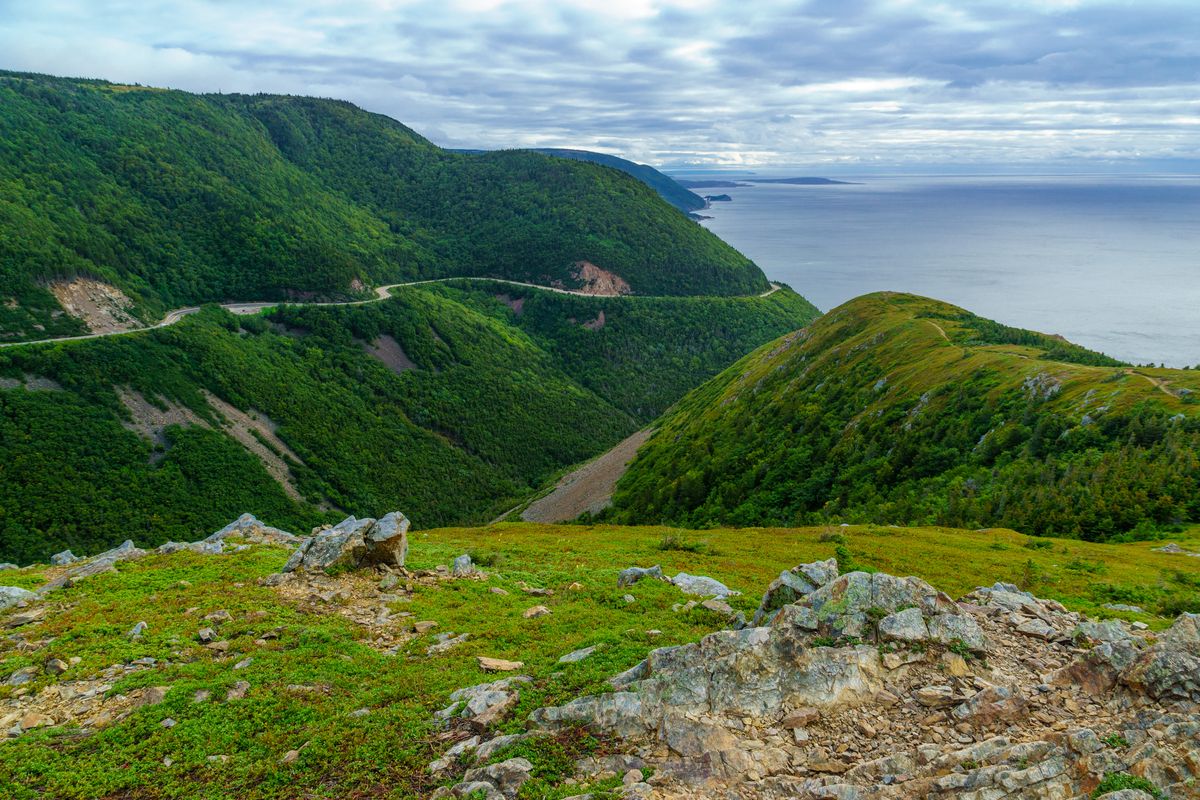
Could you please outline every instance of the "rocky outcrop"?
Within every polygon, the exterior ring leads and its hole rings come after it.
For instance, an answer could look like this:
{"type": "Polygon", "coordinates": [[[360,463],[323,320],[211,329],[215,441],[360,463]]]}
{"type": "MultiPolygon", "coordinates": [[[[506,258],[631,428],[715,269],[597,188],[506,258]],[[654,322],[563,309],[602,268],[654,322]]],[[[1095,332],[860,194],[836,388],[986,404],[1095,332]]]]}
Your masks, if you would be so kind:
{"type": "Polygon", "coordinates": [[[376,564],[403,567],[408,550],[407,533],[410,522],[401,512],[392,512],[378,520],[368,518],[360,519],[350,516],[335,526],[315,531],[312,536],[302,541],[281,571],[287,573],[302,569],[316,571],[344,568],[352,569],[376,564]]]}
{"type": "Polygon", "coordinates": [[[1158,638],[1115,621],[1093,622],[1007,583],[979,588],[958,603],[919,579],[858,572],[839,575],[832,561],[788,569],[767,588],[752,628],[714,632],[695,644],[654,650],[645,661],[610,681],[616,690],[533,712],[531,728],[549,735],[578,724],[625,742],[627,754],[655,768],[654,787],[639,795],[660,798],[959,798],[973,800],[1084,798],[1115,772],[1142,776],[1170,798],[1194,797],[1200,771],[1200,616],[1185,615],[1158,638]]]}

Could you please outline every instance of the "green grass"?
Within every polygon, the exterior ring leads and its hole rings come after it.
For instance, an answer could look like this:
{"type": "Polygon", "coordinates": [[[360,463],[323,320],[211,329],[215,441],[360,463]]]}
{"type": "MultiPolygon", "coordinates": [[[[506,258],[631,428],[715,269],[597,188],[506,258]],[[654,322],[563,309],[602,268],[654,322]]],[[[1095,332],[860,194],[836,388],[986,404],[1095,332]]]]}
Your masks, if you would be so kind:
{"type": "MultiPolygon", "coordinates": [[[[864,526],[836,529],[846,544],[827,542],[828,528],[711,530],[703,533],[706,550],[659,548],[670,535],[693,541],[693,534],[657,527],[502,525],[486,528],[437,529],[413,534],[410,567],[429,568],[469,551],[493,562],[488,581],[456,581],[418,588],[411,601],[392,606],[439,625],[392,657],[367,645],[367,632],[332,611],[303,611],[255,581],[283,564],[285,551],[264,546],[221,558],[184,553],[122,564],[118,575],[103,575],[49,597],[53,613],[28,635],[53,641],[38,652],[0,651],[0,676],[53,657],[82,659],[62,679],[78,679],[115,663],[148,656],[165,662],[159,669],[131,674],[115,683],[113,694],[158,684],[172,687],[163,704],[136,710],[124,721],[84,738],[69,728],[37,731],[0,746],[0,795],[7,797],[415,798],[427,795],[437,783],[423,769],[448,746],[436,741],[432,718],[452,690],[496,678],[477,669],[475,655],[520,660],[535,679],[500,732],[521,731],[529,711],[607,687],[604,679],[639,662],[651,648],[694,641],[724,622],[703,608],[676,614],[671,607],[685,598],[671,585],[651,580],[618,590],[615,573],[624,566],[662,564],[664,571],[708,574],[745,594],[729,601],[741,611],[753,611],[764,588],[783,569],[846,549],[864,566],[901,575],[916,574],[954,595],[997,580],[1020,581],[1032,563],[1036,592],[1088,613],[1100,612],[1096,575],[1067,568],[1075,557],[1106,567],[1101,582],[1151,589],[1164,598],[1189,596],[1200,581],[1200,566],[1194,559],[1151,552],[1152,543],[1100,544],[1055,539],[1053,548],[1026,551],[1022,535],[1002,530],[898,529],[864,526]],[[237,653],[254,655],[250,667],[236,671],[195,642],[204,614],[225,608],[234,618],[219,628],[237,653]],[[423,655],[435,632],[470,632],[466,643],[432,659],[423,655]],[[556,663],[561,654],[599,644],[593,657],[569,666],[556,663]],[[246,699],[222,702],[226,691],[239,679],[252,684],[246,699]],[[555,590],[551,597],[531,597],[519,591],[522,582],[555,590]],[[520,612],[539,603],[552,609],[549,616],[525,620],[520,612]],[[150,625],[144,638],[131,642],[124,633],[142,619],[150,625]],[[325,685],[328,692],[299,694],[286,690],[290,684],[325,685]],[[302,748],[300,758],[291,766],[277,763],[285,751],[302,748]],[[192,694],[208,689],[217,700],[193,705],[192,694]],[[256,647],[254,639],[278,627],[280,637],[256,647]],[[372,710],[365,718],[347,716],[359,707],[372,710]],[[179,723],[168,730],[158,724],[168,716],[179,723]],[[211,755],[228,755],[228,762],[209,762],[211,755]],[[620,600],[627,591],[637,598],[632,605],[620,600]]],[[[524,797],[555,798],[585,790],[561,785],[566,755],[606,746],[581,735],[525,747],[540,770],[524,797]]],[[[33,570],[4,574],[3,582],[36,585],[33,570]]],[[[1200,547],[1200,531],[1193,529],[1177,537],[1184,547],[1200,547]]],[[[1125,615],[1161,628],[1169,621],[1149,614],[1125,615]]],[[[50,681],[43,675],[31,687],[38,692],[50,681]]]]}

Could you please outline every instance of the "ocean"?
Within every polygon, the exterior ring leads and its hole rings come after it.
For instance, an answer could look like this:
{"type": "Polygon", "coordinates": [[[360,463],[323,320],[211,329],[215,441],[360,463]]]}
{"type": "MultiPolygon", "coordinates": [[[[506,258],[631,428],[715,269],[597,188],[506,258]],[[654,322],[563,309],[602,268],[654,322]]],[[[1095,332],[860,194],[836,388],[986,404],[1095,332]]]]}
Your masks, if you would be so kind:
{"type": "MultiPolygon", "coordinates": [[[[713,202],[704,225],[759,264],[770,278],[787,283],[825,311],[861,294],[881,290],[905,291],[945,300],[1006,324],[1061,335],[1076,343],[1136,364],[1200,365],[1200,177],[905,177],[856,177],[857,185],[803,185],[759,184],[746,187],[697,189],[698,194],[729,194],[733,202],[713,202]]],[[[753,177],[788,177],[763,173],[753,177]]]]}

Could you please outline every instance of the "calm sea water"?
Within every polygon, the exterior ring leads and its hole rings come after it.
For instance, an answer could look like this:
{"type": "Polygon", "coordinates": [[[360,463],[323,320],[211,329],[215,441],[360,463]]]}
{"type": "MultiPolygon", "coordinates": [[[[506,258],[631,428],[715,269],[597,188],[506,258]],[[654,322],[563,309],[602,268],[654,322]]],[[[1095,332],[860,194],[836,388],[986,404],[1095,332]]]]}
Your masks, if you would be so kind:
{"type": "Polygon", "coordinates": [[[757,185],[747,188],[696,190],[702,194],[728,193],[734,201],[714,204],[704,225],[758,263],[772,279],[785,281],[825,311],[861,294],[879,290],[906,291],[945,300],[1006,324],[1062,335],[1075,342],[1131,362],[1179,366],[1200,364],[1200,177],[1079,178],[1075,177],[862,177],[860,185],[826,186],[757,185]]]}

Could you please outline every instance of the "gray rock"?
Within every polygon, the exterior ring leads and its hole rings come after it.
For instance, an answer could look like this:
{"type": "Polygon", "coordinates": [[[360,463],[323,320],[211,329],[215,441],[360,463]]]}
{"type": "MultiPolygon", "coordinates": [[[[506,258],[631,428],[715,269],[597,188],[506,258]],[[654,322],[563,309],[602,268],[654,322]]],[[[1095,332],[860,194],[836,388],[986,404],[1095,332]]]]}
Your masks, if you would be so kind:
{"type": "Polygon", "coordinates": [[[771,615],[781,607],[796,602],[837,577],[838,573],[836,559],[830,559],[824,562],[816,562],[800,565],[792,569],[781,572],[778,578],[769,585],[753,618],[752,625],[758,626],[766,623],[771,615]]]}
{"type": "Polygon", "coordinates": [[[385,563],[399,567],[404,567],[409,547],[407,535],[411,523],[405,515],[397,511],[393,511],[380,518],[369,531],[366,538],[371,548],[374,563],[385,563]]]}
{"type": "Polygon", "coordinates": [[[451,571],[452,575],[459,577],[470,575],[474,573],[475,569],[471,557],[467,554],[463,554],[454,559],[451,571]]]}
{"type": "Polygon", "coordinates": [[[558,663],[576,663],[585,659],[594,653],[598,649],[599,645],[595,645],[585,648],[579,649],[562,656],[558,659],[558,663]]]}
{"type": "Polygon", "coordinates": [[[0,586],[0,612],[14,606],[21,602],[28,602],[37,599],[37,595],[33,592],[20,587],[4,586],[0,586]]]}
{"type": "Polygon", "coordinates": [[[881,639],[889,641],[914,642],[924,642],[930,638],[930,633],[923,616],[919,608],[914,607],[890,614],[879,621],[878,630],[881,639]]]}
{"type": "Polygon", "coordinates": [[[409,522],[400,512],[391,512],[379,521],[370,518],[360,519],[351,516],[331,528],[319,531],[309,538],[302,541],[281,571],[287,573],[299,569],[325,571],[338,568],[356,568],[373,564],[387,564],[402,566],[408,550],[407,533],[409,522]]]}
{"type": "Polygon", "coordinates": [[[1114,620],[1098,621],[1087,620],[1081,623],[1076,627],[1072,635],[1072,639],[1094,643],[1103,642],[1122,642],[1131,641],[1133,637],[1120,623],[1114,620]]]}
{"type": "MultiPolygon", "coordinates": [[[[533,764],[524,758],[513,758],[502,762],[467,771],[463,778],[463,783],[470,784],[484,783],[491,786],[505,798],[511,799],[516,797],[522,785],[530,779],[533,764]]],[[[472,792],[465,792],[462,796],[467,796],[472,792]]]]}
{"type": "Polygon", "coordinates": [[[4,563],[0,563],[0,571],[7,571],[18,570],[21,568],[17,565],[12,563],[6,562],[4,563]]]}
{"type": "Polygon", "coordinates": [[[1058,638],[1060,634],[1056,629],[1047,623],[1040,619],[1035,618],[1027,621],[1016,627],[1017,632],[1030,636],[1050,641],[1058,638]]]}
{"type": "Polygon", "coordinates": [[[38,671],[36,667],[30,666],[16,670],[7,678],[6,683],[11,686],[19,686],[31,682],[36,678],[38,671]]]}
{"type": "Polygon", "coordinates": [[[147,551],[136,547],[131,540],[127,540],[117,547],[100,554],[92,559],[97,562],[114,562],[139,559],[147,555],[147,551]]]}
{"type": "Polygon", "coordinates": [[[1123,789],[1118,791],[1108,792],[1099,796],[1099,800],[1154,800],[1151,795],[1139,789],[1123,789]]]}
{"type": "Polygon", "coordinates": [[[68,549],[60,552],[51,556],[50,563],[55,566],[64,566],[75,562],[80,559],[76,556],[68,549]]]}
{"type": "Polygon", "coordinates": [[[238,519],[216,532],[205,538],[204,542],[214,542],[223,540],[230,536],[237,536],[251,542],[264,543],[294,544],[301,541],[300,537],[285,531],[265,525],[250,514],[243,514],[238,519]]]}
{"type": "Polygon", "coordinates": [[[946,613],[933,616],[927,621],[931,639],[942,644],[951,645],[957,641],[961,642],[974,652],[983,654],[987,649],[987,639],[983,632],[973,618],[965,614],[946,613]]]}
{"type": "Polygon", "coordinates": [[[128,632],[127,637],[133,639],[140,638],[148,627],[148,624],[144,621],[140,621],[128,632]]]}
{"type": "Polygon", "coordinates": [[[686,594],[705,596],[727,597],[741,594],[730,589],[722,583],[708,576],[691,575],[681,572],[668,580],[686,594]]]}
{"type": "Polygon", "coordinates": [[[630,567],[621,571],[618,577],[618,587],[627,587],[645,578],[651,578],[661,580],[666,580],[660,565],[656,565],[650,568],[630,567]]]}

